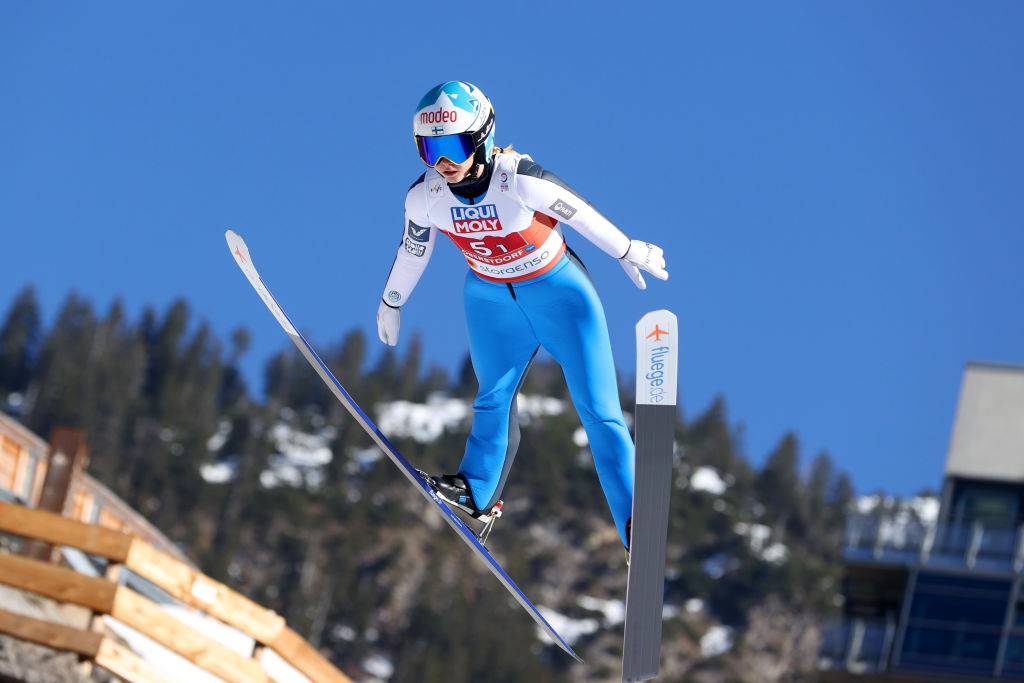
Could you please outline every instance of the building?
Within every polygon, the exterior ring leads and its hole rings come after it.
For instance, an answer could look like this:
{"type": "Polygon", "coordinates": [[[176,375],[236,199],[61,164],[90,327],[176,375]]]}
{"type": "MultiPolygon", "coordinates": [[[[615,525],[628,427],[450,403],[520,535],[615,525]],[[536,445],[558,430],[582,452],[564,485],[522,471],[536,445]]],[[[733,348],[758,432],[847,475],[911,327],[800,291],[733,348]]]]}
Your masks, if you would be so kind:
{"type": "Polygon", "coordinates": [[[907,507],[851,517],[844,545],[844,618],[826,630],[821,655],[821,679],[838,682],[1024,679],[1024,467],[1024,367],[969,362],[963,378],[945,468],[937,516],[924,520],[907,507]]]}

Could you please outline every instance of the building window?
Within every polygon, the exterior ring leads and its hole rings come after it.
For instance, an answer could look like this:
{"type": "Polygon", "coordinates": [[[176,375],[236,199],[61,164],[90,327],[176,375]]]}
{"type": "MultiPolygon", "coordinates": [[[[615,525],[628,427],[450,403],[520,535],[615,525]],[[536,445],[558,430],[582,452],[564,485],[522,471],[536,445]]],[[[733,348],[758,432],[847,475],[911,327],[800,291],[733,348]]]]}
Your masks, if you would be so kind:
{"type": "Polygon", "coordinates": [[[1010,582],[936,574],[923,573],[918,576],[912,600],[900,660],[903,666],[977,672],[994,672],[1010,591],[1010,582]]]}
{"type": "Polygon", "coordinates": [[[976,521],[991,529],[1013,529],[1018,513],[1019,492],[980,485],[966,485],[959,493],[955,502],[955,522],[962,524],[971,524],[976,521]]]}
{"type": "Polygon", "coordinates": [[[1024,600],[1017,603],[1015,611],[1012,630],[1007,642],[1007,646],[1003,666],[1003,675],[1014,678],[1024,678],[1024,600]]]}

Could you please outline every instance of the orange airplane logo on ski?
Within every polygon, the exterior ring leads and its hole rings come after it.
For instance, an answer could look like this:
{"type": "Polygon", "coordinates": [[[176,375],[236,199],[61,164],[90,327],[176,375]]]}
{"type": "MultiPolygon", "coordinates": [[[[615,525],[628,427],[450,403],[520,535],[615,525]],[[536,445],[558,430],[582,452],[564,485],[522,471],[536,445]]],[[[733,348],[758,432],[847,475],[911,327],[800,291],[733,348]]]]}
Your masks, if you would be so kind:
{"type": "Polygon", "coordinates": [[[661,342],[661,335],[668,335],[670,332],[663,330],[656,324],[655,329],[652,333],[648,334],[646,338],[649,339],[654,337],[656,341],[661,342]]]}
{"type": "Polygon", "coordinates": [[[242,253],[240,252],[240,248],[236,247],[235,254],[242,263],[246,263],[246,260],[242,253]]]}

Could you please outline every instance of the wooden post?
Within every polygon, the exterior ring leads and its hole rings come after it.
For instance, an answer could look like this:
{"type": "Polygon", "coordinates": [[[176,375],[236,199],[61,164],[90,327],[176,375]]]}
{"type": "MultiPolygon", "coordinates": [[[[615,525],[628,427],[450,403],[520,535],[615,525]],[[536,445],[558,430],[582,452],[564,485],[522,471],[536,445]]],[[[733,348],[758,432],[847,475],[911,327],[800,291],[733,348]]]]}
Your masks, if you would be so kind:
{"type": "MultiPolygon", "coordinates": [[[[90,617],[88,625],[88,630],[97,634],[101,637],[105,635],[106,631],[106,627],[103,613],[91,611],[90,617]]],[[[119,586],[123,565],[115,561],[108,561],[108,565],[105,572],[105,578],[111,583],[119,586]]],[[[90,659],[85,659],[80,663],[79,670],[87,677],[92,675],[94,662],[90,659]]]]}
{"type": "MultiPolygon", "coordinates": [[[[85,432],[81,430],[62,427],[55,427],[51,435],[51,451],[47,470],[37,508],[63,515],[75,480],[85,469],[88,463],[88,449],[86,445],[85,432]]],[[[36,541],[27,541],[22,554],[27,557],[54,562],[54,548],[52,544],[36,541]]]]}

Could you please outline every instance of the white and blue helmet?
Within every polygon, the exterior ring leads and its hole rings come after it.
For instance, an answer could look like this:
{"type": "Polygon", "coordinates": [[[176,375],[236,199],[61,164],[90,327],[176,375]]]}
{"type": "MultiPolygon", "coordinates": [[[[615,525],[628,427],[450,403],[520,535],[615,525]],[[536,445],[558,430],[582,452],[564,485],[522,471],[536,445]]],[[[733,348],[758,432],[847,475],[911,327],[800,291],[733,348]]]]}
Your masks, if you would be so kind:
{"type": "Polygon", "coordinates": [[[414,132],[416,143],[421,159],[429,166],[434,167],[443,157],[458,165],[471,157],[475,157],[478,163],[488,163],[492,155],[494,143],[494,114],[492,105],[480,90],[471,84],[460,81],[448,81],[432,88],[420,101],[414,117],[414,132]]]}

